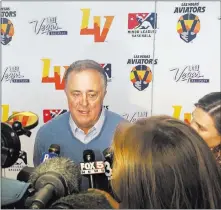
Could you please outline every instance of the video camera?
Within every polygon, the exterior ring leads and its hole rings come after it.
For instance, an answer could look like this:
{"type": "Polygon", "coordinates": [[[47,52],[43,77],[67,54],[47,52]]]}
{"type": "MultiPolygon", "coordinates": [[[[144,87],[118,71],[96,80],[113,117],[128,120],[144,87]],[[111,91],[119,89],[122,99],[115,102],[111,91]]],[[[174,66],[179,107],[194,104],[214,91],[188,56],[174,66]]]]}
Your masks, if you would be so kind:
{"type": "MultiPolygon", "coordinates": [[[[24,135],[31,137],[31,129],[35,128],[38,124],[38,116],[31,112],[17,112],[10,116],[6,122],[1,122],[1,165],[2,169],[8,168],[15,164],[18,159],[22,159],[26,165],[27,163],[27,153],[21,150],[21,144],[19,136],[24,135]]],[[[31,196],[33,194],[33,190],[29,183],[21,182],[9,178],[1,177],[2,190],[1,199],[1,208],[24,208],[23,204],[27,197],[31,196]]]]}
{"type": "Polygon", "coordinates": [[[30,138],[31,134],[30,130],[34,128],[38,125],[38,116],[35,114],[31,112],[19,112],[10,116],[6,122],[1,122],[1,164],[2,168],[7,168],[15,164],[16,162],[19,158],[23,160],[26,165],[27,163],[27,154],[26,152],[21,150],[21,145],[19,136],[24,135],[28,136],[30,138]]]}

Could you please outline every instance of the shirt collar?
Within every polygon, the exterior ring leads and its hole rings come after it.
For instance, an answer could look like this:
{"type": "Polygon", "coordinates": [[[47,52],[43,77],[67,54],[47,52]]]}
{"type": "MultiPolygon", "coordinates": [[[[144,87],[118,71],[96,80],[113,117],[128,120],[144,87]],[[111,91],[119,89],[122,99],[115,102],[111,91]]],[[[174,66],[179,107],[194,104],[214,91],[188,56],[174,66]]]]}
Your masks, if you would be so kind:
{"type": "MultiPolygon", "coordinates": [[[[106,112],[105,108],[102,108],[102,110],[100,116],[98,120],[95,124],[89,131],[88,133],[94,130],[98,131],[99,132],[100,132],[104,123],[105,118],[106,114],[106,112]]],[[[70,114],[70,116],[69,120],[71,128],[74,133],[80,130],[81,131],[83,132],[76,124],[72,118],[70,114]]]]}

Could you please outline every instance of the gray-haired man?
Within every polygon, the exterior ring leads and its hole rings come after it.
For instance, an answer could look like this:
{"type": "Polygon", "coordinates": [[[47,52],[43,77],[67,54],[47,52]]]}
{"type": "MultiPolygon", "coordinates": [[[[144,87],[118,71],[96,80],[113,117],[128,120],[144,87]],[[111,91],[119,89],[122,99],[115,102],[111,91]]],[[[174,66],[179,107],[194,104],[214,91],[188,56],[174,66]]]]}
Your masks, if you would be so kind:
{"type": "Polygon", "coordinates": [[[103,150],[109,147],[112,141],[115,130],[117,126],[124,118],[117,114],[103,108],[103,101],[106,93],[107,81],[106,75],[102,67],[97,62],[90,60],[79,60],[70,65],[65,74],[65,91],[68,101],[69,111],[55,118],[44,125],[38,131],[35,142],[33,160],[35,166],[39,165],[43,153],[48,151],[51,144],[59,144],[61,149],[61,156],[67,157],[78,163],[83,161],[83,150],[90,149],[94,151],[96,160],[103,160],[102,154],[103,150]]]}

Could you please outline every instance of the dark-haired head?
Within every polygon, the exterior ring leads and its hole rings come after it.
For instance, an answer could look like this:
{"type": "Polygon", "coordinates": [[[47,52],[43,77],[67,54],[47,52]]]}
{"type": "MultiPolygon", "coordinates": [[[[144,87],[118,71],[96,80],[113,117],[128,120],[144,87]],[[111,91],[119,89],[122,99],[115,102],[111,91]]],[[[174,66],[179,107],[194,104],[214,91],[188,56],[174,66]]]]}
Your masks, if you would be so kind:
{"type": "Polygon", "coordinates": [[[119,208],[133,208],[137,209],[146,208],[212,208],[221,208],[221,202],[220,198],[221,192],[221,171],[205,141],[200,137],[196,131],[186,124],[179,120],[166,116],[157,116],[138,121],[132,125],[122,123],[118,128],[115,134],[112,149],[114,153],[112,186],[113,190],[121,202],[119,208]]]}
{"type": "Polygon", "coordinates": [[[191,125],[200,135],[206,142],[210,148],[213,148],[221,144],[221,92],[213,92],[211,93],[206,95],[200,99],[199,100],[195,105],[196,107],[194,111],[193,112],[193,119],[191,123],[191,125]]]}

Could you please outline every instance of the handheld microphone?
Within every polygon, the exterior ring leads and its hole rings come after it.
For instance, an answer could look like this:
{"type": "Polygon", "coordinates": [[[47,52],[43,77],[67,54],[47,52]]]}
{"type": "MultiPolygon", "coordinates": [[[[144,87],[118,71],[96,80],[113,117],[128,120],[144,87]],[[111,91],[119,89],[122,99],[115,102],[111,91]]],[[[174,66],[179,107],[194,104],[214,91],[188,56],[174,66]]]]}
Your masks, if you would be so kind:
{"type": "Polygon", "coordinates": [[[113,153],[109,150],[111,149],[107,148],[103,151],[103,153],[105,160],[104,162],[105,166],[105,175],[107,176],[108,180],[111,180],[112,176],[112,171],[113,157],[113,153]]]}
{"type": "Polygon", "coordinates": [[[49,159],[57,157],[60,155],[60,146],[56,144],[51,144],[51,146],[49,148],[47,153],[43,153],[41,160],[41,164],[42,163],[49,159]]]}
{"type": "Polygon", "coordinates": [[[48,151],[50,152],[48,153],[54,153],[58,155],[59,157],[60,153],[60,145],[56,144],[51,144],[51,146],[50,146],[48,151]]]}
{"type": "Polygon", "coordinates": [[[107,148],[103,151],[103,155],[105,159],[104,164],[105,162],[105,174],[108,180],[108,191],[106,192],[110,193],[115,200],[119,203],[121,202],[117,196],[112,189],[110,181],[112,178],[112,174],[113,158],[113,152],[109,149],[111,148],[107,148]]]}
{"type": "MultiPolygon", "coordinates": [[[[54,157],[58,157],[60,154],[60,146],[56,144],[51,144],[51,145],[48,150],[48,153],[44,153],[41,160],[41,163],[47,161],[45,160],[50,159],[54,157]]],[[[36,168],[32,167],[26,166],[22,168],[17,175],[17,180],[25,182],[28,182],[29,179],[31,174],[34,170],[36,168]]]]}
{"type": "Polygon", "coordinates": [[[20,181],[25,182],[27,183],[29,179],[31,174],[35,169],[34,167],[33,167],[26,166],[22,168],[17,175],[17,180],[20,181]]]}
{"type": "Polygon", "coordinates": [[[84,150],[83,154],[83,158],[84,162],[82,163],[80,163],[81,169],[81,174],[84,175],[89,175],[89,187],[91,188],[95,188],[95,179],[94,174],[100,174],[105,172],[104,169],[104,162],[102,161],[96,161],[95,163],[95,155],[93,151],[94,150],[84,150]]]}
{"type": "Polygon", "coordinates": [[[105,196],[100,193],[94,192],[83,192],[85,193],[74,194],[63,197],[54,202],[50,207],[50,209],[113,209],[113,208],[108,201],[105,196]]]}
{"type": "Polygon", "coordinates": [[[26,207],[31,208],[39,209],[46,208],[48,203],[55,199],[68,195],[72,193],[79,193],[80,190],[81,178],[79,166],[69,159],[62,157],[59,157],[50,159],[43,163],[38,166],[31,175],[29,181],[37,192],[31,197],[26,200],[26,207]]]}

